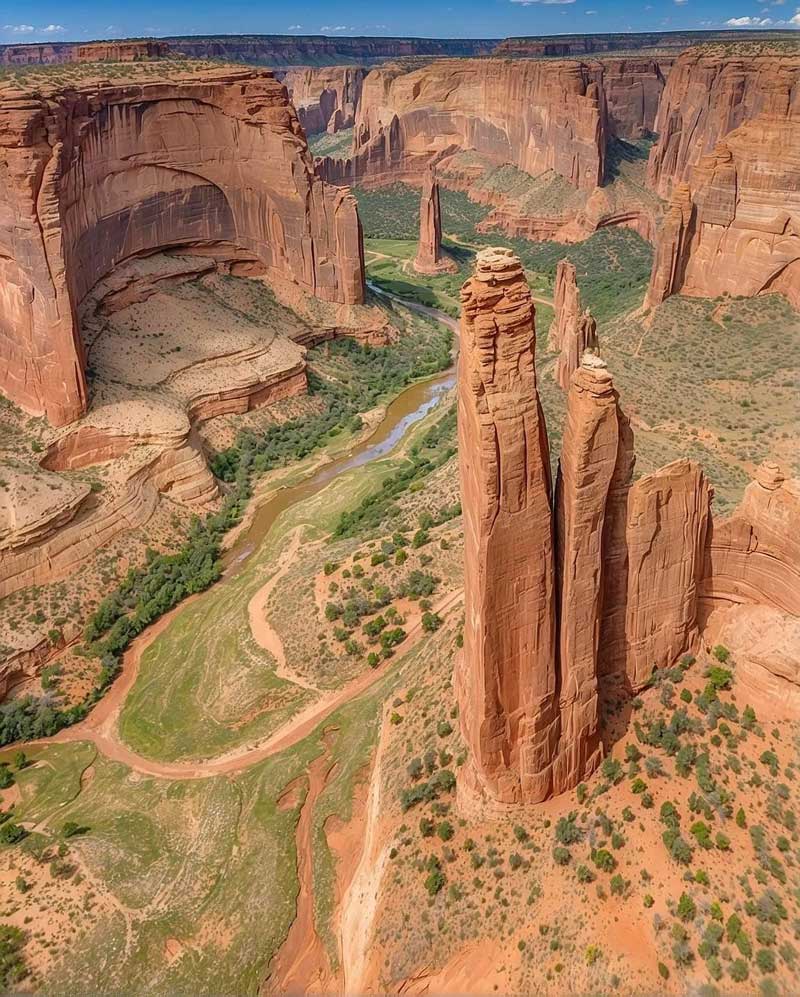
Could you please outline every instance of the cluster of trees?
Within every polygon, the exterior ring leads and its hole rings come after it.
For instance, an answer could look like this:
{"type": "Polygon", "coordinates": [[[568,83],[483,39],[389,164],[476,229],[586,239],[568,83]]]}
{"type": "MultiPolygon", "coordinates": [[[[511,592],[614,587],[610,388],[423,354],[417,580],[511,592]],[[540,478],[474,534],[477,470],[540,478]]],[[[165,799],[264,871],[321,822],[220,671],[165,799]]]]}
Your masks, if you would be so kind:
{"type": "Polygon", "coordinates": [[[381,396],[398,391],[414,379],[446,368],[450,362],[451,334],[421,345],[418,337],[408,336],[396,347],[376,349],[345,339],[328,344],[331,355],[346,360],[353,374],[337,383],[310,375],[310,392],[321,396],[325,404],[318,415],[273,426],[260,436],[250,432],[242,433],[234,446],[216,456],[211,466],[217,476],[232,486],[219,511],[194,520],[184,546],[174,555],[148,551],[145,565],[131,569],[115,591],[104,599],[87,624],[84,635],[88,652],[101,662],[97,683],[83,702],[64,709],[50,692],[42,697],[28,696],[0,705],[0,745],[47,736],[84,718],[119,672],[122,655],[136,635],[188,596],[206,589],[221,577],[220,549],[224,535],[240,521],[256,476],[272,467],[304,457],[323,442],[328,435],[347,427],[357,429],[361,423],[357,413],[371,407],[381,396]]]}

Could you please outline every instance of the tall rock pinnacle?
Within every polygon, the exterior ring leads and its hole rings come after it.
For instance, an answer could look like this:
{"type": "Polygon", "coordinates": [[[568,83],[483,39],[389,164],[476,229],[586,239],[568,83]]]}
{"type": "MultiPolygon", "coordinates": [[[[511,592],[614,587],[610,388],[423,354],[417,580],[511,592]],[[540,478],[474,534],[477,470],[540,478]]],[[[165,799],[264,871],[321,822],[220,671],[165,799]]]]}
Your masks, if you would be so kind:
{"type": "Polygon", "coordinates": [[[444,255],[441,248],[442,231],[439,186],[432,169],[428,169],[423,182],[420,206],[420,227],[418,252],[414,262],[414,268],[417,272],[431,274],[447,272],[456,272],[457,268],[453,260],[444,255]]]}
{"type": "Polygon", "coordinates": [[[548,445],[536,387],[534,308],[520,262],[508,249],[486,249],[477,254],[475,274],[462,287],[462,336],[458,386],[458,413],[461,487],[465,537],[465,609],[464,656],[455,676],[463,731],[471,752],[473,773],[480,787],[502,802],[539,802],[552,792],[552,762],[558,737],[556,666],[555,589],[548,445]]]}
{"type": "Polygon", "coordinates": [[[593,771],[602,757],[598,725],[598,656],[603,589],[603,535],[608,495],[617,458],[619,431],[616,393],[604,360],[588,352],[571,376],[567,406],[567,415],[556,489],[556,506],[560,600],[560,628],[559,641],[561,740],[554,772],[554,792],[568,790],[593,771]]]}
{"type": "Polygon", "coordinates": [[[582,310],[574,265],[564,258],[557,265],[554,299],[555,317],[548,334],[549,349],[559,352],[554,378],[565,392],[569,391],[571,374],[578,368],[585,351],[599,352],[596,324],[588,309],[582,310]]]}

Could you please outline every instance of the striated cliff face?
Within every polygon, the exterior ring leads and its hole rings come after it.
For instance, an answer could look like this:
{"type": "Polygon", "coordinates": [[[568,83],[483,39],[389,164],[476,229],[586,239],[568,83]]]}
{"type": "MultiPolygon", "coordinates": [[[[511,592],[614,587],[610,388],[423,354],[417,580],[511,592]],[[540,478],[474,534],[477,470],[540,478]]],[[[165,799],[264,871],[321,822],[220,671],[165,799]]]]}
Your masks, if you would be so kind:
{"type": "Polygon", "coordinates": [[[360,101],[365,69],[358,67],[335,67],[290,69],[282,80],[288,89],[290,98],[297,112],[299,120],[308,136],[326,132],[333,133],[353,126],[360,101]]]}
{"type": "Polygon", "coordinates": [[[418,177],[444,153],[460,148],[473,149],[497,166],[508,162],[533,175],[552,169],[580,189],[593,189],[604,177],[606,114],[600,62],[513,62],[501,60],[441,60],[409,73],[397,66],[374,69],[366,76],[356,123],[354,154],[349,160],[321,160],[322,175],[335,182],[368,179],[374,182],[418,177]]]}
{"type": "Polygon", "coordinates": [[[231,247],[232,256],[252,259],[268,273],[292,280],[302,289],[328,302],[351,304],[363,301],[362,242],[355,201],[347,192],[327,187],[315,174],[301,128],[283,87],[267,72],[221,70],[155,83],[57,92],[46,97],[5,91],[0,99],[0,265],[0,369],[5,369],[1,390],[23,408],[63,426],[86,410],[84,364],[76,317],[80,303],[95,284],[123,260],[166,247],[212,244],[231,247]]]}
{"type": "Polygon", "coordinates": [[[635,481],[624,495],[618,493],[614,516],[624,516],[624,536],[622,552],[618,545],[622,537],[621,523],[611,523],[609,537],[614,567],[607,575],[609,582],[604,603],[601,642],[604,647],[603,671],[610,681],[634,692],[642,688],[656,667],[665,667],[694,646],[698,636],[698,592],[702,573],[712,491],[699,465],[683,458],[635,481]]]}
{"type": "Polygon", "coordinates": [[[681,54],[671,71],[655,123],[659,138],[651,152],[648,167],[648,184],[672,202],[659,235],[646,306],[656,305],[673,293],[703,296],[727,294],[751,296],[767,290],[783,291],[796,307],[800,307],[800,56],[756,55],[741,59],[705,54],[700,50],[681,54]]]}
{"type": "Polygon", "coordinates": [[[706,155],[713,152],[719,141],[746,122],[759,117],[794,119],[800,114],[800,55],[751,55],[737,57],[696,48],[682,53],[673,63],[656,117],[654,129],[659,136],[648,161],[648,184],[664,198],[669,198],[676,183],[691,180],[691,169],[706,155]]]}
{"type": "Polygon", "coordinates": [[[603,88],[605,93],[610,133],[625,139],[636,139],[648,136],[654,131],[658,112],[667,77],[671,69],[673,58],[660,56],[657,58],[606,58],[602,59],[603,71],[603,88]]]}
{"type": "Polygon", "coordinates": [[[750,296],[766,291],[782,291],[795,306],[800,308],[800,103],[795,118],[761,116],[740,126],[718,142],[713,152],[702,157],[690,170],[691,178],[675,185],[670,206],[658,238],[646,305],[656,305],[674,292],[697,296],[741,295],[750,296]]]}
{"type": "Polygon", "coordinates": [[[503,802],[541,801],[551,794],[552,762],[558,737],[555,608],[556,602],[547,436],[537,394],[534,356],[533,304],[520,262],[509,250],[491,249],[478,253],[475,275],[462,288],[462,332],[458,386],[458,416],[461,487],[465,540],[465,617],[463,662],[456,675],[462,730],[471,751],[478,786],[503,802]]]}

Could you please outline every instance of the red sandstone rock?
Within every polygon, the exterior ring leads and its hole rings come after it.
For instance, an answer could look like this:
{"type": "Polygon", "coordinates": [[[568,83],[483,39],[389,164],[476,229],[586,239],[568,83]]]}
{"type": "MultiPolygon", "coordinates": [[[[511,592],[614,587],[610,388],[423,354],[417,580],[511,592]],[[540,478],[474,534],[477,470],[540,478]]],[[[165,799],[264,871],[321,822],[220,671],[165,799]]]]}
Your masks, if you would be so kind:
{"type": "Polygon", "coordinates": [[[456,148],[473,149],[498,166],[508,162],[535,176],[551,168],[579,189],[590,189],[603,182],[607,125],[604,93],[602,89],[603,68],[600,62],[518,62],[491,60],[440,60],[408,73],[398,66],[374,68],[365,79],[356,123],[354,154],[349,160],[320,160],[320,171],[331,181],[419,179],[429,165],[456,148]]]}
{"type": "Polygon", "coordinates": [[[554,374],[556,380],[564,391],[569,390],[571,376],[578,367],[585,352],[600,352],[595,321],[588,309],[581,311],[580,293],[577,286],[575,266],[565,259],[558,262],[554,296],[555,316],[548,335],[549,348],[559,352],[554,374]]]}
{"type": "Polygon", "coordinates": [[[673,292],[702,296],[753,295],[768,290],[782,291],[796,307],[800,307],[800,56],[755,55],[743,60],[691,51],[683,53],[672,68],[655,123],[659,138],[650,155],[647,182],[672,205],[660,232],[646,305],[656,305],[673,292]]]}
{"type": "Polygon", "coordinates": [[[509,803],[541,801],[551,794],[552,764],[557,742],[555,592],[547,437],[536,391],[534,309],[520,262],[509,250],[489,249],[478,252],[475,274],[462,289],[462,337],[459,367],[459,449],[465,540],[465,619],[463,663],[455,674],[462,729],[471,751],[474,773],[479,786],[497,799],[509,803]]]}
{"type": "Polygon", "coordinates": [[[304,137],[284,88],[267,72],[219,70],[173,81],[59,92],[48,97],[5,94],[0,100],[0,362],[3,392],[20,406],[61,426],[77,418],[87,407],[82,350],[76,322],[77,308],[93,285],[123,260],[161,247],[213,243],[231,246],[234,255],[244,252],[274,275],[289,277],[302,288],[328,302],[351,304],[363,301],[363,249],[355,201],[347,192],[328,187],[315,175],[304,137]]]}
{"type": "Polygon", "coordinates": [[[800,481],[786,480],[777,464],[768,461],[758,470],[756,478],[746,489],[741,504],[729,518],[714,522],[709,534],[701,593],[703,600],[710,603],[768,605],[800,618],[800,481]]]}
{"type": "Polygon", "coordinates": [[[698,637],[698,590],[702,575],[711,491],[702,470],[692,461],[681,459],[632,483],[627,495],[625,588],[616,582],[614,588],[624,607],[617,602],[604,605],[604,628],[600,643],[608,642],[616,658],[605,657],[603,669],[613,680],[633,691],[640,690],[655,668],[668,667],[682,654],[692,649],[698,637]],[[624,635],[613,628],[624,626],[624,635]]]}
{"type": "Polygon", "coordinates": [[[693,296],[754,295],[764,291],[781,291],[796,307],[800,307],[800,105],[796,118],[759,117],[731,132],[692,168],[689,181],[675,186],[672,205],[659,235],[646,305],[656,305],[669,295],[678,292],[693,296]]]}
{"type": "Polygon", "coordinates": [[[289,70],[283,78],[299,120],[307,135],[314,135],[326,131],[330,133],[353,127],[361,95],[362,86],[366,70],[360,67],[333,66],[320,68],[301,68],[289,70]]]}
{"type": "Polygon", "coordinates": [[[423,183],[420,207],[420,231],[418,251],[413,264],[416,271],[421,273],[434,274],[445,272],[453,272],[457,270],[455,263],[443,254],[441,246],[442,233],[439,188],[433,170],[428,169],[423,183]]]}
{"type": "Polygon", "coordinates": [[[587,355],[570,377],[566,421],[556,489],[556,502],[559,579],[560,742],[554,768],[553,787],[555,794],[572,788],[595,769],[602,756],[598,724],[598,659],[604,568],[603,557],[603,537],[608,494],[617,458],[619,427],[616,392],[605,364],[599,357],[587,355]]]}

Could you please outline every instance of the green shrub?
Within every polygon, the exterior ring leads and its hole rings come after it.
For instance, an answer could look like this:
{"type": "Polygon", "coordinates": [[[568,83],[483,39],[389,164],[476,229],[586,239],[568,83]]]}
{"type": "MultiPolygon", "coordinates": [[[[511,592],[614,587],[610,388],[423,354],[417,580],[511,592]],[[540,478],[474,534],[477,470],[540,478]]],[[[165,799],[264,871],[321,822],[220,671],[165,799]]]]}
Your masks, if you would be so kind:
{"type": "Polygon", "coordinates": [[[685,922],[690,922],[695,919],[697,911],[696,905],[693,898],[684,892],[680,896],[676,911],[679,919],[685,922]]]}

